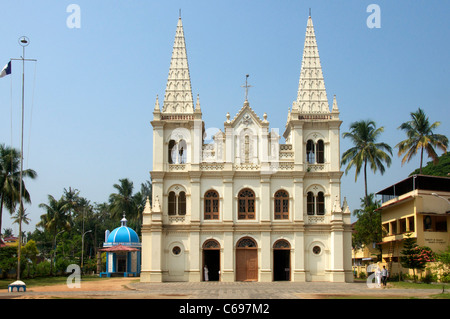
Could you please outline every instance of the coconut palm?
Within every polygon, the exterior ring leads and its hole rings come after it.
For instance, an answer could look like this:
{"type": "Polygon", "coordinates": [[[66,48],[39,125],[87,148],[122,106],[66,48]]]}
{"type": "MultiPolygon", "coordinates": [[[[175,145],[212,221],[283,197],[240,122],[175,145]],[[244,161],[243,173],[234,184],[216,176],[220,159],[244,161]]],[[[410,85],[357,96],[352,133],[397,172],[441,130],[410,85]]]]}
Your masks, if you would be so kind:
{"type": "Polygon", "coordinates": [[[137,219],[137,207],[136,202],[133,196],[133,182],[126,178],[119,180],[120,184],[114,184],[113,187],[119,192],[115,193],[112,193],[109,198],[111,212],[112,218],[121,218],[124,213],[125,213],[128,219],[137,219]]]}
{"type": "MultiPolygon", "coordinates": [[[[70,204],[62,197],[57,201],[52,195],[48,195],[48,204],[43,203],[39,204],[39,208],[44,208],[47,214],[41,215],[40,220],[35,226],[42,227],[47,231],[52,234],[54,243],[53,246],[55,248],[54,255],[56,251],[56,237],[59,232],[66,230],[70,230],[71,226],[69,210],[70,210],[70,204]]],[[[50,271],[52,274],[52,266],[54,257],[51,261],[50,271]]]]}
{"type": "Polygon", "coordinates": [[[409,162],[413,156],[417,154],[420,149],[420,174],[422,173],[423,159],[424,150],[433,161],[436,165],[438,161],[438,155],[436,154],[435,147],[445,152],[447,151],[448,143],[448,138],[443,135],[434,133],[433,130],[437,128],[440,124],[440,122],[435,122],[431,125],[428,118],[422,109],[418,107],[418,111],[410,113],[412,119],[400,125],[398,128],[406,132],[407,138],[396,145],[398,149],[398,156],[405,154],[402,160],[402,166],[405,162],[409,162]]]}
{"type": "MultiPolygon", "coordinates": [[[[20,152],[13,148],[0,144],[0,233],[1,231],[3,206],[7,208],[11,215],[13,214],[19,201],[20,183],[20,152]]],[[[26,203],[31,203],[30,195],[25,186],[22,178],[22,198],[26,203]]],[[[33,179],[37,178],[37,173],[31,169],[27,169],[22,172],[23,178],[27,177],[33,179]]]]}
{"type": "Polygon", "coordinates": [[[350,138],[354,145],[354,146],[343,153],[342,157],[341,166],[348,163],[348,164],[345,170],[345,175],[354,166],[356,170],[355,175],[355,180],[356,182],[362,167],[364,172],[364,179],[366,206],[368,205],[367,172],[367,165],[369,164],[372,171],[376,173],[378,169],[382,175],[385,171],[384,162],[389,167],[391,163],[391,159],[388,153],[392,156],[392,149],[387,143],[375,143],[384,130],[384,127],[376,128],[375,122],[371,120],[353,122],[350,126],[350,132],[343,133],[343,138],[350,138]]]}

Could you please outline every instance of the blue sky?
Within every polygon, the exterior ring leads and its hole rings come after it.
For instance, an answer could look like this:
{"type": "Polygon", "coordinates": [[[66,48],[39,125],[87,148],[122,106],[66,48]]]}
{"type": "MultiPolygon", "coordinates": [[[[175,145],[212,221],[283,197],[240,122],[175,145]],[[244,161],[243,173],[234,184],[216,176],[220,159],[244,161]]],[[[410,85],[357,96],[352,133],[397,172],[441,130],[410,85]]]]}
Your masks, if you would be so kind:
{"type": "MultiPolygon", "coordinates": [[[[24,167],[35,169],[40,176],[34,181],[26,181],[33,200],[27,211],[32,222],[23,229],[31,231],[44,211],[37,206],[47,200],[47,193],[59,198],[65,188],[76,188],[91,202],[105,202],[113,191],[113,184],[126,177],[133,181],[136,188],[148,179],[152,164],[152,113],[157,93],[163,100],[178,15],[181,7],[187,47],[193,95],[199,94],[206,128],[222,128],[228,111],[233,117],[243,105],[245,74],[250,74],[249,104],[259,116],[267,112],[271,128],[279,128],[283,133],[288,109],[296,98],[308,12],[311,9],[329,101],[336,94],[342,120],[341,133],[347,131],[351,122],[370,118],[386,129],[380,140],[394,146],[406,136],[396,128],[403,122],[409,120],[409,113],[421,106],[433,121],[443,122],[436,132],[449,136],[450,40],[450,1],[365,1],[359,0],[337,1],[255,1],[152,1],[146,0],[44,1],[6,0],[2,2],[0,67],[23,53],[17,39],[23,35],[29,36],[31,43],[26,50],[26,57],[38,59],[37,65],[31,62],[26,65],[24,167]],[[371,4],[378,4],[381,10],[381,28],[368,28],[366,21],[371,13],[365,10],[371,4]],[[69,28],[65,22],[70,15],[66,10],[72,2],[80,7],[81,28],[69,28]]],[[[13,64],[13,75],[0,79],[0,142],[20,148],[21,65],[17,60],[13,64]]],[[[394,149],[393,163],[384,175],[368,173],[369,192],[376,192],[404,178],[419,165],[419,156],[403,167],[394,149]]],[[[356,183],[353,170],[342,178],[341,196],[347,198],[352,210],[359,207],[364,191],[362,174],[356,183]]],[[[3,228],[12,227],[16,234],[18,227],[12,224],[6,211],[3,216],[3,228]]],[[[341,153],[350,147],[349,141],[341,138],[341,153]]]]}

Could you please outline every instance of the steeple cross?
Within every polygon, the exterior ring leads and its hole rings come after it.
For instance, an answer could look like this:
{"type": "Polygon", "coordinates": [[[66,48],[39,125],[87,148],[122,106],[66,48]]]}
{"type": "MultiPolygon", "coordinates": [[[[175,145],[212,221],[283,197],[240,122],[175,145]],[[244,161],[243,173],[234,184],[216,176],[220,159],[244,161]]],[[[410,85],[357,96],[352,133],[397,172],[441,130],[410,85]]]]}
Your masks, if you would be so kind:
{"type": "Polygon", "coordinates": [[[249,85],[248,84],[247,79],[248,81],[249,74],[246,75],[246,80],[245,85],[241,86],[241,87],[245,88],[245,101],[249,100],[248,99],[248,89],[253,86],[249,85]]]}

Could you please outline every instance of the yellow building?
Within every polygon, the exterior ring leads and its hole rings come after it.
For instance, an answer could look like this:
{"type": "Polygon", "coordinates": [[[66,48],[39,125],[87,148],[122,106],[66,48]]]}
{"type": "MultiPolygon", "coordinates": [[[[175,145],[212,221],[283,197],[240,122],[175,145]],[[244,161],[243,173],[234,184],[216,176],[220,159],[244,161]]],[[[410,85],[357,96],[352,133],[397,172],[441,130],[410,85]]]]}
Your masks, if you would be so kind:
{"type": "Polygon", "coordinates": [[[437,253],[444,252],[450,243],[450,236],[448,231],[450,222],[450,178],[420,175],[413,175],[376,193],[382,196],[381,217],[384,234],[382,240],[382,258],[391,274],[408,273],[408,269],[402,268],[400,262],[401,251],[407,234],[414,238],[419,246],[427,246],[437,253]]]}

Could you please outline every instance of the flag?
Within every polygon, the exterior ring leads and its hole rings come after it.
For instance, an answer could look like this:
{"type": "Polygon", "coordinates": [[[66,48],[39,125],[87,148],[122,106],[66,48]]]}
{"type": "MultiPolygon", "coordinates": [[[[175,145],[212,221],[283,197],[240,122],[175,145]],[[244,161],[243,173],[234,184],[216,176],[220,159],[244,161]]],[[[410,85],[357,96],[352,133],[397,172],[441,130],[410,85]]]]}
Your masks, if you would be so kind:
{"type": "Polygon", "coordinates": [[[11,74],[11,61],[9,61],[2,70],[0,74],[0,78],[1,78],[7,75],[11,74]]]}

